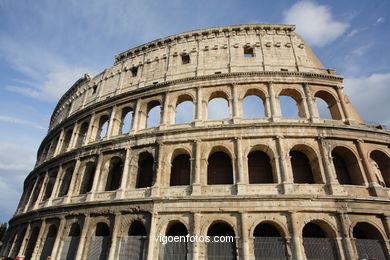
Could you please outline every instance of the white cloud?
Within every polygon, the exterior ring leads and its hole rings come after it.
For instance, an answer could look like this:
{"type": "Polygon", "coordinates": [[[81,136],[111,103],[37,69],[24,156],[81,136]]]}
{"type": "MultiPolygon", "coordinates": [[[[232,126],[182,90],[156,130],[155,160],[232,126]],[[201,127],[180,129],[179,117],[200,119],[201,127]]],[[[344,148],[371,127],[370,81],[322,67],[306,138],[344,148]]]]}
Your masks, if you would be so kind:
{"type": "Polygon", "coordinates": [[[33,127],[39,129],[45,130],[46,128],[38,124],[31,121],[17,118],[8,116],[0,115],[0,121],[16,124],[20,124],[33,127]]]}
{"type": "Polygon", "coordinates": [[[367,27],[363,27],[361,28],[357,28],[350,31],[346,36],[346,38],[350,38],[356,35],[357,34],[362,32],[368,29],[367,27]]]}
{"type": "Polygon", "coordinates": [[[388,99],[390,95],[390,73],[385,74],[373,74],[367,77],[346,78],[344,82],[346,87],[345,90],[347,94],[350,98],[352,103],[357,109],[365,121],[374,122],[390,126],[390,103],[388,99]]]}
{"type": "Polygon", "coordinates": [[[386,20],[382,17],[380,17],[376,20],[375,25],[376,25],[384,22],[386,20]]]}
{"type": "Polygon", "coordinates": [[[368,43],[370,44],[363,45],[353,50],[352,53],[353,54],[357,56],[363,56],[361,55],[365,54],[366,51],[371,48],[372,44],[373,43],[368,43]]]}
{"type": "Polygon", "coordinates": [[[296,25],[296,30],[310,45],[322,47],[330,43],[340,36],[345,32],[349,25],[345,23],[334,20],[330,9],[326,6],[317,4],[310,1],[301,1],[296,3],[284,12],[284,23],[296,25]]]}

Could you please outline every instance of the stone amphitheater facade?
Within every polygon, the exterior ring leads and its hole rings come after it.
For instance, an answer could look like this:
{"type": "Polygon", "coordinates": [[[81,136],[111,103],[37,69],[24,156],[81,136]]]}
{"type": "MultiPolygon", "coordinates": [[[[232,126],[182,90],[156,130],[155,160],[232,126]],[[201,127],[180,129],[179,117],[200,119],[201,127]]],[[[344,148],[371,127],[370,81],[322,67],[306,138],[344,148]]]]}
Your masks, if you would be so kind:
{"type": "Polygon", "coordinates": [[[39,148],[37,163],[25,180],[23,194],[15,214],[11,220],[7,239],[0,255],[12,257],[23,254],[28,259],[105,259],[246,259],[389,259],[390,218],[390,133],[382,126],[375,126],[364,123],[343,91],[343,78],[333,70],[324,67],[291,25],[273,25],[249,24],[202,29],[170,36],[147,43],[117,55],[113,66],[94,77],[87,75],[77,81],[60,99],[52,115],[48,133],[39,148]],[[231,235],[235,241],[225,243],[183,242],[163,245],[156,237],[164,235],[182,235],[213,236],[231,235]],[[226,100],[230,117],[225,119],[208,119],[210,102],[216,97],[226,100]],[[252,95],[260,99],[264,115],[259,118],[245,118],[243,111],[244,100],[252,95]],[[281,96],[291,97],[296,103],[298,112],[296,118],[285,118],[282,114],[281,96]],[[184,101],[192,105],[193,117],[189,122],[176,123],[176,110],[184,101]],[[320,118],[317,103],[319,99],[327,103],[331,119],[320,118]],[[160,119],[157,125],[150,127],[149,114],[155,108],[160,109],[160,119]]]}

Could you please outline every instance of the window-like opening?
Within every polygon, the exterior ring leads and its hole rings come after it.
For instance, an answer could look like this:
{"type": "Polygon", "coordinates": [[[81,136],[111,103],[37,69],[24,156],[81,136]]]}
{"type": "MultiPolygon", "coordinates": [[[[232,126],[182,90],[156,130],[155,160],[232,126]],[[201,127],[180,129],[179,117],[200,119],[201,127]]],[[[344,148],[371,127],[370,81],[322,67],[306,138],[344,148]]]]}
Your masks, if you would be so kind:
{"type": "Polygon", "coordinates": [[[42,199],[43,201],[49,199],[51,196],[56,179],[57,175],[57,173],[53,174],[50,174],[49,177],[48,182],[47,182],[44,195],[42,199]]]}
{"type": "Polygon", "coordinates": [[[95,94],[96,94],[97,90],[97,85],[94,85],[92,88],[92,95],[95,94]]]}
{"type": "Polygon", "coordinates": [[[226,242],[212,243],[207,243],[207,259],[222,259],[237,260],[237,254],[235,238],[235,233],[233,229],[227,224],[220,222],[210,225],[208,230],[207,235],[213,238],[209,239],[213,240],[215,236],[226,236],[226,242]]]}
{"type": "Polygon", "coordinates": [[[61,148],[61,153],[67,151],[68,147],[69,147],[73,131],[73,127],[72,129],[67,130],[65,134],[63,144],[61,148]]]}
{"type": "Polygon", "coordinates": [[[96,225],[95,236],[110,236],[110,230],[107,224],[103,222],[100,222],[96,225]]]}
{"type": "Polygon", "coordinates": [[[190,167],[191,169],[190,156],[187,154],[183,154],[176,156],[172,162],[170,181],[170,186],[190,185],[190,173],[191,172],[190,167]]]}
{"type": "Polygon", "coordinates": [[[73,260],[75,259],[80,239],[81,230],[80,229],[80,225],[77,223],[73,223],[68,234],[68,236],[63,237],[63,246],[60,259],[73,260]]]}
{"type": "Polygon", "coordinates": [[[59,192],[58,196],[60,197],[65,196],[68,194],[69,189],[73,173],[74,169],[73,167],[70,167],[65,170],[65,173],[62,179],[62,181],[59,192]]]}
{"type": "Polygon", "coordinates": [[[80,236],[81,232],[80,225],[77,223],[73,223],[71,227],[69,232],[69,236],[80,236]]]}
{"type": "Polygon", "coordinates": [[[319,113],[321,118],[339,120],[343,119],[342,118],[339,108],[337,104],[337,100],[335,99],[333,95],[325,91],[319,91],[315,93],[316,101],[318,108],[319,113]]]}
{"type": "Polygon", "coordinates": [[[182,57],[182,64],[186,64],[190,63],[190,58],[189,54],[184,54],[180,57],[182,57]]]}
{"type": "Polygon", "coordinates": [[[207,184],[211,185],[212,184],[233,184],[233,172],[231,159],[226,153],[222,152],[216,152],[212,154],[211,154],[208,159],[207,178],[207,184]]]}
{"type": "Polygon", "coordinates": [[[82,181],[80,188],[80,194],[86,194],[86,193],[91,191],[92,189],[93,182],[96,169],[96,163],[94,162],[88,162],[85,167],[84,173],[82,181]]]}
{"type": "Polygon", "coordinates": [[[312,170],[309,159],[307,157],[303,152],[297,151],[290,151],[291,164],[292,168],[293,174],[294,183],[310,183],[308,184],[314,183],[313,173],[312,170]]]}
{"type": "Polygon", "coordinates": [[[83,122],[82,125],[81,125],[78,133],[77,142],[76,146],[79,147],[86,143],[86,139],[88,131],[89,123],[90,122],[83,122]]]}
{"type": "Polygon", "coordinates": [[[265,117],[264,104],[263,100],[259,97],[255,95],[249,95],[244,98],[243,103],[244,118],[260,118],[265,117]]]}
{"type": "Polygon", "coordinates": [[[57,228],[55,225],[51,225],[48,231],[45,242],[43,246],[40,258],[40,260],[46,260],[50,255],[51,257],[52,250],[56,239],[57,233],[57,228]]]}
{"type": "Polygon", "coordinates": [[[123,237],[122,237],[119,255],[119,260],[128,260],[126,259],[143,260],[145,253],[147,239],[147,235],[145,227],[141,221],[135,220],[131,225],[128,231],[128,235],[123,237]]]}
{"type": "Polygon", "coordinates": [[[133,222],[129,228],[128,232],[128,236],[146,236],[147,234],[144,224],[140,221],[137,221],[137,220],[133,222]]]}
{"type": "Polygon", "coordinates": [[[297,102],[292,98],[288,96],[281,96],[280,95],[279,100],[281,107],[281,111],[282,117],[287,118],[299,118],[299,111],[297,106],[297,102]]]}
{"type": "Polygon", "coordinates": [[[154,127],[159,125],[160,124],[161,110],[161,104],[157,101],[153,101],[148,104],[147,114],[146,127],[147,128],[154,127]]]}
{"type": "Polygon", "coordinates": [[[176,124],[191,122],[193,121],[193,105],[192,101],[188,101],[188,100],[180,103],[176,106],[175,121],[176,124]]]}
{"type": "Polygon", "coordinates": [[[335,241],[331,238],[327,237],[327,236],[321,228],[321,227],[314,223],[307,223],[303,229],[302,233],[303,241],[306,257],[306,259],[311,260],[323,259],[324,260],[338,260],[337,247],[336,249],[335,241]]]}
{"type": "Polygon", "coordinates": [[[133,67],[130,69],[132,76],[132,77],[136,77],[138,72],[138,67],[133,67]]]}
{"type": "Polygon", "coordinates": [[[374,226],[368,223],[362,222],[357,223],[353,230],[353,236],[355,239],[355,243],[359,259],[371,259],[386,260],[388,255],[386,248],[385,243],[381,234],[378,229],[374,226]]]}
{"type": "Polygon", "coordinates": [[[122,118],[121,125],[121,134],[126,134],[130,132],[132,128],[133,122],[133,110],[129,107],[127,107],[122,110],[122,115],[121,120],[122,118]]]}
{"type": "Polygon", "coordinates": [[[180,223],[182,222],[177,222],[172,225],[168,228],[166,232],[166,236],[179,236],[179,240],[178,242],[168,243],[163,246],[163,250],[164,260],[169,260],[173,259],[182,260],[186,260],[187,258],[187,243],[185,239],[184,240],[185,237],[188,233],[187,229],[184,224],[180,223]]]}
{"type": "Polygon", "coordinates": [[[110,230],[107,224],[102,222],[101,222],[96,225],[95,235],[94,233],[94,235],[91,239],[88,252],[86,259],[93,259],[106,260],[108,256],[110,241],[110,230]]]}
{"type": "Polygon", "coordinates": [[[41,187],[43,182],[43,177],[41,176],[37,181],[37,182],[34,189],[31,199],[30,206],[34,203],[35,203],[37,199],[40,192],[41,187]]]}
{"type": "Polygon", "coordinates": [[[48,154],[48,158],[51,158],[54,154],[58,144],[59,138],[59,136],[56,136],[52,142],[49,149],[48,154]]]}
{"type": "MultiPolygon", "coordinates": [[[[218,92],[215,97],[210,98],[209,102],[208,103],[208,119],[225,119],[230,118],[229,108],[229,104],[226,98],[224,97],[219,97],[218,92]]],[[[220,94],[224,96],[224,93],[220,94]]]]}
{"type": "Polygon", "coordinates": [[[99,121],[99,125],[96,137],[96,139],[101,139],[107,136],[108,127],[109,121],[109,117],[108,115],[104,115],[100,117],[99,121]]]}
{"type": "Polygon", "coordinates": [[[138,162],[138,170],[137,183],[136,188],[140,188],[151,187],[153,182],[154,172],[154,168],[155,168],[154,164],[154,160],[153,156],[149,153],[148,152],[144,152],[140,154],[138,162]]]}
{"type": "Polygon", "coordinates": [[[28,240],[27,246],[25,250],[24,255],[26,259],[31,259],[32,255],[33,252],[36,245],[38,236],[40,229],[39,227],[35,227],[31,233],[30,236],[28,240]]]}
{"type": "Polygon", "coordinates": [[[265,259],[287,259],[286,243],[285,242],[277,228],[271,224],[267,223],[264,223],[257,225],[255,229],[253,234],[254,238],[254,252],[256,260],[265,259]]]}
{"type": "Polygon", "coordinates": [[[116,190],[120,187],[121,183],[122,176],[123,170],[123,163],[122,159],[118,157],[115,157],[110,160],[109,172],[108,173],[106,185],[105,190],[108,191],[116,190]]]}
{"type": "Polygon", "coordinates": [[[265,152],[259,151],[255,151],[248,154],[248,166],[249,182],[250,184],[263,183],[272,183],[274,182],[273,178],[271,162],[269,157],[265,152]]]}
{"type": "Polygon", "coordinates": [[[333,162],[335,170],[339,183],[342,184],[363,185],[364,184],[364,180],[362,172],[361,172],[358,160],[352,151],[344,147],[339,147],[333,148],[332,152],[333,162]]]}
{"type": "Polygon", "coordinates": [[[251,58],[249,57],[254,57],[254,49],[251,47],[244,47],[244,57],[251,58]]]}
{"type": "Polygon", "coordinates": [[[16,239],[9,255],[9,257],[13,258],[17,258],[16,257],[20,250],[22,243],[25,238],[26,232],[27,231],[25,227],[20,233],[18,232],[16,239]]]}
{"type": "Polygon", "coordinates": [[[376,150],[372,152],[371,153],[370,155],[372,167],[377,177],[378,181],[378,183],[385,187],[390,187],[390,158],[384,153],[380,151],[376,150]]]}

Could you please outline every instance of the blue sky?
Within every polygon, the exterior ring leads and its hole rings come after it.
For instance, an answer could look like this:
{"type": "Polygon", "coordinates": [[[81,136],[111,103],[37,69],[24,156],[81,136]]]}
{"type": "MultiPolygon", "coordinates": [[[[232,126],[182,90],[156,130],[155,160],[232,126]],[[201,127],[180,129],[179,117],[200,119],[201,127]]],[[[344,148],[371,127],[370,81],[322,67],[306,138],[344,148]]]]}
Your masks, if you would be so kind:
{"type": "Polygon", "coordinates": [[[390,0],[362,1],[349,1],[345,0],[317,1],[266,0],[252,1],[226,0],[222,1],[206,0],[191,1],[177,0],[154,1],[110,0],[18,0],[0,0],[0,184],[0,222],[7,221],[12,215],[19,200],[24,178],[34,166],[37,148],[46,133],[51,113],[59,97],[79,78],[86,72],[94,75],[113,65],[114,55],[146,42],[173,34],[196,29],[223,25],[253,23],[288,23],[297,25],[296,31],[306,40],[326,67],[336,69],[338,74],[345,76],[346,92],[365,120],[390,125],[390,103],[388,99],[390,95],[390,53],[388,48],[390,40],[390,0]]]}

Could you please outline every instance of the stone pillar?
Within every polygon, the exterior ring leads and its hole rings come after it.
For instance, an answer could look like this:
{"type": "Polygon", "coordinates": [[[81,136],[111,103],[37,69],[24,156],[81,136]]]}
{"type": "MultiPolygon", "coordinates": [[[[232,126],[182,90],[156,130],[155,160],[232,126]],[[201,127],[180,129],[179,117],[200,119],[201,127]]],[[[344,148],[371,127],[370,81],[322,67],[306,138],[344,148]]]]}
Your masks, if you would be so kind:
{"type": "Polygon", "coordinates": [[[156,170],[154,178],[154,182],[152,188],[152,195],[157,196],[159,195],[159,190],[161,185],[161,181],[165,162],[164,163],[163,156],[163,144],[161,143],[159,143],[156,152],[157,150],[156,166],[156,170]]]}
{"type": "Polygon", "coordinates": [[[45,174],[44,178],[43,178],[41,187],[40,188],[39,195],[38,195],[33,207],[34,208],[36,208],[39,204],[41,202],[43,195],[44,197],[44,193],[46,186],[46,185],[48,181],[49,175],[47,171],[46,170],[45,174]]]}
{"type": "Polygon", "coordinates": [[[303,248],[303,244],[300,237],[300,233],[301,233],[297,228],[297,219],[296,212],[289,212],[289,215],[291,227],[291,232],[293,245],[294,249],[293,251],[294,259],[301,260],[301,259],[305,259],[304,257],[303,248]]]}
{"type": "Polygon", "coordinates": [[[248,215],[246,212],[242,212],[240,215],[241,223],[241,239],[242,251],[242,255],[244,260],[248,260],[251,259],[252,256],[249,249],[250,244],[249,246],[250,241],[249,236],[250,236],[248,227],[247,226],[247,221],[248,215]]]}
{"type": "Polygon", "coordinates": [[[59,259],[62,246],[63,246],[64,237],[68,235],[64,232],[65,230],[66,219],[63,217],[61,217],[60,221],[56,238],[55,243],[54,243],[51,255],[51,259],[59,259]]]}
{"type": "Polygon", "coordinates": [[[98,159],[94,176],[93,184],[90,192],[87,193],[87,201],[90,201],[94,199],[94,196],[98,189],[99,182],[101,170],[103,162],[103,155],[104,154],[100,153],[98,159]]]}
{"type": "Polygon", "coordinates": [[[288,155],[285,151],[283,145],[283,136],[275,136],[277,151],[279,157],[280,169],[281,178],[283,186],[284,192],[284,193],[288,193],[292,188],[293,183],[293,179],[287,167],[287,162],[286,158],[288,155]]]}
{"type": "Polygon", "coordinates": [[[117,198],[124,198],[125,196],[125,192],[127,188],[129,172],[129,168],[131,153],[131,148],[127,148],[126,151],[126,155],[125,155],[123,171],[122,176],[121,184],[119,189],[117,192],[117,198]]]}
{"type": "Polygon", "coordinates": [[[169,122],[170,115],[169,102],[169,93],[166,93],[164,97],[163,106],[161,112],[160,124],[159,129],[161,130],[166,129],[167,125],[172,122],[169,122]]]}
{"type": "MultiPolygon", "coordinates": [[[[95,140],[96,139],[96,135],[98,126],[96,126],[96,115],[94,112],[91,116],[89,123],[89,126],[86,137],[85,138],[84,144],[87,144],[95,140]]],[[[81,125],[80,126],[81,128],[81,125]]],[[[79,130],[80,132],[80,129],[79,130]]]]}
{"type": "Polygon", "coordinates": [[[347,106],[345,102],[345,97],[343,91],[342,93],[342,89],[345,87],[341,84],[338,84],[336,90],[337,90],[337,94],[340,101],[341,107],[344,115],[347,122],[347,123],[351,123],[349,122],[353,121],[351,117],[347,106]]]}
{"type": "Polygon", "coordinates": [[[366,150],[364,145],[364,141],[359,139],[360,140],[356,140],[356,144],[358,149],[358,152],[362,162],[365,174],[367,178],[369,191],[371,195],[375,196],[379,196],[386,197],[388,196],[386,191],[378,184],[377,179],[373,171],[372,170],[371,165],[366,156],[366,150]]]}
{"type": "Polygon", "coordinates": [[[341,228],[341,232],[343,237],[344,250],[346,257],[346,259],[357,259],[357,254],[356,256],[354,248],[351,240],[348,229],[349,225],[349,224],[347,220],[347,216],[343,213],[338,213],[338,215],[337,216],[340,223],[341,228]]]}
{"type": "Polygon", "coordinates": [[[60,154],[62,146],[63,146],[63,144],[65,133],[65,129],[62,129],[60,133],[57,145],[55,150],[53,154],[53,158],[54,157],[59,154],[60,154]]]}
{"type": "Polygon", "coordinates": [[[312,122],[318,122],[319,120],[319,116],[315,106],[314,99],[312,96],[309,84],[308,83],[304,83],[303,86],[307,102],[309,113],[309,117],[312,122]]]}
{"type": "Polygon", "coordinates": [[[52,193],[49,199],[52,200],[57,197],[58,197],[58,194],[60,186],[62,179],[62,175],[63,175],[65,171],[61,165],[58,170],[56,179],[55,184],[54,184],[52,193]]]}
{"type": "Polygon", "coordinates": [[[43,244],[45,240],[45,234],[47,234],[46,227],[46,219],[43,219],[42,222],[38,235],[36,244],[34,249],[32,255],[31,259],[39,259],[40,254],[42,249],[43,244]]]}
{"type": "Polygon", "coordinates": [[[121,215],[120,213],[119,213],[115,215],[115,217],[114,224],[111,238],[112,240],[111,245],[109,251],[108,260],[113,260],[118,259],[119,253],[119,245],[121,237],[120,235],[121,215]]]}
{"type": "Polygon", "coordinates": [[[145,259],[149,260],[153,260],[157,259],[157,254],[155,258],[154,256],[156,252],[155,251],[156,246],[155,245],[155,243],[156,230],[158,223],[158,213],[154,212],[156,213],[152,213],[151,220],[148,245],[147,258],[145,259]]]}
{"type": "Polygon", "coordinates": [[[246,177],[248,176],[244,176],[243,165],[242,145],[242,139],[240,138],[235,138],[235,147],[236,167],[236,177],[237,191],[238,193],[242,193],[246,191],[243,189],[248,182],[247,178],[246,177]],[[244,187],[241,186],[244,185],[244,187]]]}
{"type": "Polygon", "coordinates": [[[80,180],[79,175],[81,174],[79,174],[81,163],[80,158],[76,158],[76,161],[74,169],[72,174],[72,178],[70,184],[69,183],[69,188],[68,192],[64,201],[64,203],[70,203],[71,201],[72,196],[74,195],[74,190],[78,179],[79,180],[80,180]]]}
{"type": "Polygon", "coordinates": [[[80,122],[75,122],[72,133],[72,137],[71,138],[67,149],[65,150],[68,151],[72,149],[75,148],[77,143],[79,130],[81,126],[80,122]]]}
{"type": "Polygon", "coordinates": [[[232,114],[233,121],[234,123],[238,123],[240,118],[242,118],[242,115],[237,94],[237,86],[234,82],[231,86],[232,100],[233,105],[232,114]]]}
{"type": "Polygon", "coordinates": [[[139,124],[140,116],[140,101],[138,98],[135,105],[135,109],[133,115],[133,120],[132,129],[131,129],[134,133],[138,131],[140,128],[139,124]]]}
{"type": "Polygon", "coordinates": [[[272,121],[277,121],[278,118],[280,118],[280,112],[278,108],[277,107],[277,102],[275,94],[273,87],[273,83],[272,82],[268,82],[267,88],[268,88],[269,101],[270,101],[271,114],[270,116],[272,121]]]}
{"type": "Polygon", "coordinates": [[[112,109],[108,125],[107,133],[106,138],[109,138],[115,135],[118,131],[116,131],[117,129],[117,125],[119,120],[116,118],[117,112],[117,106],[115,105],[112,109]]]}
{"type": "Polygon", "coordinates": [[[19,252],[15,252],[17,257],[19,255],[24,255],[24,253],[26,249],[27,243],[28,245],[29,238],[31,234],[31,223],[30,221],[27,225],[26,231],[20,247],[19,252]]]}
{"type": "Polygon", "coordinates": [[[86,215],[84,221],[81,234],[78,249],[75,258],[75,260],[80,260],[84,258],[85,260],[85,257],[83,257],[87,252],[88,248],[86,248],[86,246],[87,238],[90,227],[90,219],[91,219],[89,215],[86,215]]]}
{"type": "Polygon", "coordinates": [[[201,165],[201,142],[198,140],[194,140],[193,147],[195,148],[193,153],[195,158],[193,161],[195,165],[191,168],[194,169],[192,185],[192,193],[190,194],[195,195],[200,194],[201,190],[200,189],[200,185],[201,165]]]}
{"type": "Polygon", "coordinates": [[[199,86],[196,90],[196,111],[195,126],[200,125],[204,119],[203,118],[203,109],[202,104],[203,106],[202,88],[200,87],[199,86]]]}
{"type": "Polygon", "coordinates": [[[318,143],[322,160],[323,167],[325,172],[326,181],[326,185],[328,186],[331,193],[332,194],[338,193],[342,191],[337,189],[338,184],[339,184],[336,178],[336,175],[332,166],[333,165],[331,156],[330,155],[330,151],[327,149],[326,144],[324,140],[324,137],[320,136],[319,138],[318,136],[318,143]]]}
{"type": "MultiPolygon", "coordinates": [[[[200,221],[201,217],[200,213],[195,212],[195,213],[192,214],[192,222],[193,230],[192,234],[193,236],[197,236],[201,235],[200,232],[200,221]]],[[[192,247],[192,260],[198,260],[200,255],[200,248],[199,248],[201,243],[196,241],[195,240],[193,244],[192,242],[193,249],[192,247]]]]}

